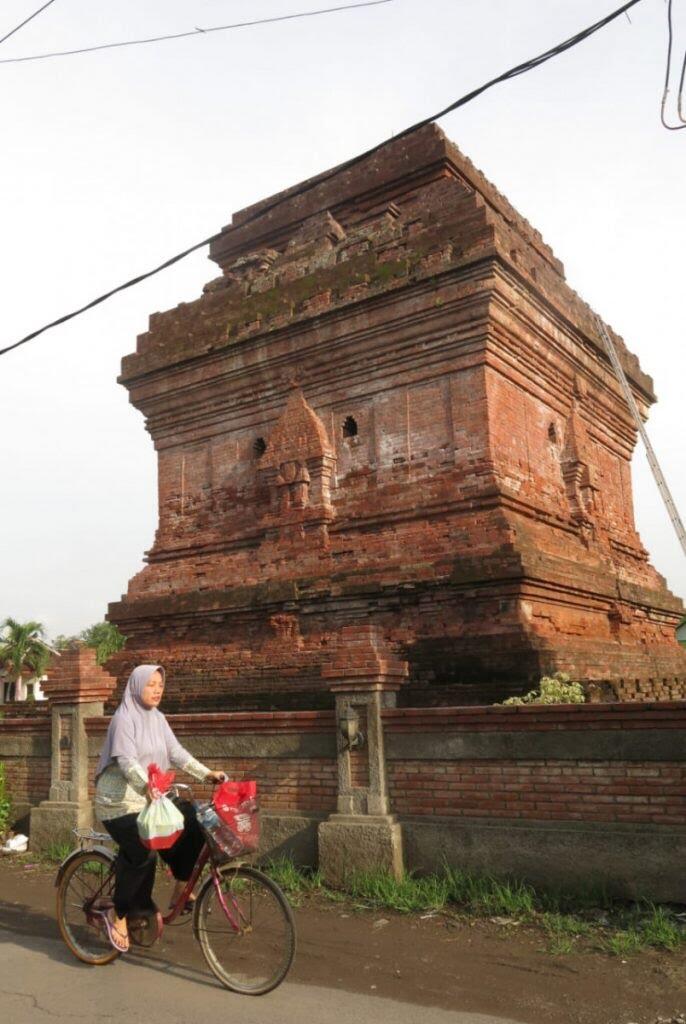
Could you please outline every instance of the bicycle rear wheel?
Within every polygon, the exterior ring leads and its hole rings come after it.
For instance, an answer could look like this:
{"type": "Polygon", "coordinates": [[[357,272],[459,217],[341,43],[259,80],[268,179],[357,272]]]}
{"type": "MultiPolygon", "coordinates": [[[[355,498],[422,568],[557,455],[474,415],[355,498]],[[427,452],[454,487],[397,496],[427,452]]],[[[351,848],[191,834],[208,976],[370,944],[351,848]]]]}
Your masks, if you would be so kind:
{"type": "Polygon", "coordinates": [[[100,851],[84,851],[66,864],[57,892],[57,921],[63,940],[72,953],[83,962],[95,965],[107,964],[120,954],[111,945],[101,919],[94,911],[112,906],[114,884],[113,859],[100,851]]]}
{"type": "Polygon", "coordinates": [[[254,868],[227,866],[219,870],[221,881],[221,900],[211,875],[205,882],[198,896],[194,917],[194,930],[208,966],[225,987],[235,992],[250,995],[262,995],[274,989],[284,980],[292,964],[295,953],[295,927],[291,909],[283,893],[266,875],[254,868]]]}

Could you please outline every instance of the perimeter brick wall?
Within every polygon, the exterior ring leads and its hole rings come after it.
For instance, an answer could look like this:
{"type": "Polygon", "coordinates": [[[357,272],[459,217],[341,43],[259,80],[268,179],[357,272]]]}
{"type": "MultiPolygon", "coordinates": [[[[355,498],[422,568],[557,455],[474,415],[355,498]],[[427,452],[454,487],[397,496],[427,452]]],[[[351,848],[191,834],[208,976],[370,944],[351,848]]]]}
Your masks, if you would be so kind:
{"type": "Polygon", "coordinates": [[[444,709],[394,709],[383,712],[392,807],[396,814],[571,821],[686,825],[686,701],[657,704],[628,704],[543,707],[444,709]]]}

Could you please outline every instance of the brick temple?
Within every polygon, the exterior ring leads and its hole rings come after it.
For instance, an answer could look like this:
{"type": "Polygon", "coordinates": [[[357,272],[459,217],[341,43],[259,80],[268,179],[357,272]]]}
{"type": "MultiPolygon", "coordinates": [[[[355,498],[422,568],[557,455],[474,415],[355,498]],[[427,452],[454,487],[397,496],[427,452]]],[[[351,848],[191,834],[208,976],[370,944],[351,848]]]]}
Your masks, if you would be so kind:
{"type": "MultiPolygon", "coordinates": [[[[637,434],[606,357],[593,312],[566,283],[563,266],[533,228],[434,125],[384,147],[355,166],[315,178],[234,215],[209,253],[222,272],[196,301],[154,315],[119,377],[145,421],[158,453],[159,525],[146,564],[108,615],[130,639],[117,664],[123,678],[132,662],[161,661],[170,673],[168,709],[328,708],[332,658],[344,667],[346,644],[360,632],[383,664],[408,665],[398,702],[417,706],[491,702],[532,687],[543,674],[560,669],[587,683],[595,699],[665,699],[686,695],[686,657],[674,637],[683,609],[649,561],[634,524],[630,462],[637,434]]],[[[617,335],[612,336],[643,415],[655,399],[651,381],[617,335]]]]}

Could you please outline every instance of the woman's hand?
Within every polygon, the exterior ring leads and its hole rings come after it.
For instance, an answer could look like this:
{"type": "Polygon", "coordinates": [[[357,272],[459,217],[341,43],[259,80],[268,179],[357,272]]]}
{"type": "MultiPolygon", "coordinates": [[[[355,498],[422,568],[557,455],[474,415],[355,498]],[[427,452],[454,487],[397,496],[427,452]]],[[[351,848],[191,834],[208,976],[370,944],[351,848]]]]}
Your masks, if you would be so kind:
{"type": "Polygon", "coordinates": [[[206,781],[210,781],[213,785],[217,785],[225,781],[227,781],[228,777],[225,772],[219,771],[210,771],[206,777],[206,781]]]}

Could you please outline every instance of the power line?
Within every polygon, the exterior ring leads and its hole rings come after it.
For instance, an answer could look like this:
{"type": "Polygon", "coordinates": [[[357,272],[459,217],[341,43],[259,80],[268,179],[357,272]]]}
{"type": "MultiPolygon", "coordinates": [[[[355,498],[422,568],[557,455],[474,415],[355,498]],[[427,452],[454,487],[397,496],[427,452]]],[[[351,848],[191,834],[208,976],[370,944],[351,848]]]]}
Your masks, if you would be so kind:
{"type": "Polygon", "coordinates": [[[670,131],[677,131],[686,128],[686,122],[682,108],[682,101],[686,71],[686,53],[685,51],[680,77],[677,107],[677,111],[681,124],[673,125],[668,124],[665,116],[669,90],[673,42],[672,4],[672,0],[668,0],[667,24],[668,28],[668,45],[665,80],[661,104],[660,114],[662,125],[670,131]]]}
{"type": "Polygon", "coordinates": [[[30,15],[23,21],[8,33],[0,39],[0,45],[3,43],[41,13],[44,10],[52,4],[55,0],[47,0],[46,3],[30,15]]]}
{"type": "MultiPolygon", "coordinates": [[[[468,103],[495,85],[515,77],[535,68],[583,41],[623,14],[642,0],[630,0],[609,15],[547,51],[518,65],[468,93],[438,112],[405,129],[393,138],[397,139],[404,137],[468,103]]],[[[0,357],[23,345],[49,330],[74,318],[105,301],[114,295],[138,284],[182,260],[187,256],[220,238],[224,231],[219,231],[175,255],[150,271],[141,274],[99,296],[83,306],[43,326],[10,345],[0,350],[0,357]]],[[[320,185],[372,155],[386,145],[386,140],[341,164],[310,182],[263,206],[240,223],[242,228],[263,217],[282,204],[320,185]]]]}
{"type": "Polygon", "coordinates": [[[117,48],[149,44],[203,35],[248,27],[305,18],[385,4],[394,0],[366,0],[358,3],[305,12],[299,12],[291,14],[204,28],[197,27],[190,31],[145,38],[108,43],[65,51],[59,51],[0,60],[0,63],[15,63],[44,60],[57,57],[69,56],[117,48]]]}

